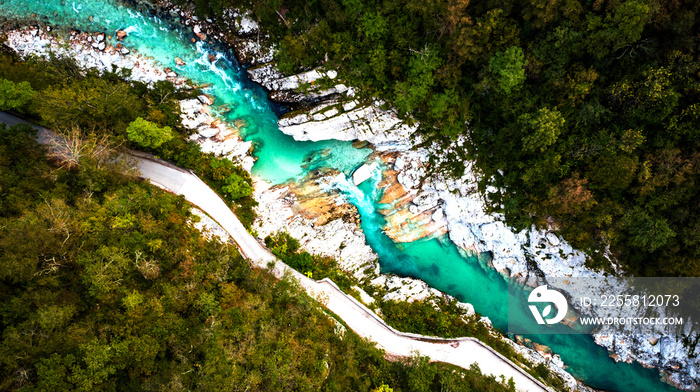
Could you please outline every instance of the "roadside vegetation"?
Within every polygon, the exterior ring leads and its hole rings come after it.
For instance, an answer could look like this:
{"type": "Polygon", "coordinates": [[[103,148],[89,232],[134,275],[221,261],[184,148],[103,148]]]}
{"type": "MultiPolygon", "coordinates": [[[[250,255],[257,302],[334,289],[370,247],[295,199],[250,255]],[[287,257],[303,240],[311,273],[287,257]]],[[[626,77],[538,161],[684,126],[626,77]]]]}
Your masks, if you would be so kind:
{"type": "Polygon", "coordinates": [[[377,347],[340,327],[320,306],[289,279],[278,280],[263,270],[254,270],[233,245],[206,238],[190,223],[197,219],[186,200],[122,174],[123,167],[111,152],[89,141],[79,156],[50,158],[34,138],[35,131],[26,125],[10,128],[0,125],[0,296],[0,391],[104,391],[127,390],[152,391],[347,391],[514,391],[513,386],[482,375],[476,367],[466,370],[442,364],[431,364],[419,357],[390,362],[377,347]]]}
{"type": "Polygon", "coordinates": [[[155,82],[151,87],[143,83],[127,81],[129,70],[112,73],[99,74],[93,70],[81,70],[72,59],[52,57],[48,59],[34,58],[22,60],[8,50],[0,53],[0,110],[13,110],[55,131],[81,138],[91,135],[101,136],[113,146],[121,146],[148,152],[182,167],[193,170],[198,176],[222,196],[247,228],[252,224],[256,202],[252,196],[252,180],[246,171],[230,160],[201,152],[197,143],[187,140],[191,132],[181,125],[179,100],[196,97],[200,91],[195,89],[179,91],[168,81],[155,82]]]}
{"type": "Polygon", "coordinates": [[[301,2],[289,0],[222,0],[216,1],[180,0],[195,5],[198,15],[215,18],[230,6],[250,10],[277,47],[276,62],[281,71],[293,73],[321,66],[339,70],[341,81],[360,88],[360,94],[377,96],[391,103],[409,121],[418,120],[427,143],[437,142],[445,146],[462,135],[469,141],[447,156],[447,162],[436,168],[460,177],[466,160],[473,160],[481,176],[480,189],[495,185],[502,192],[488,193],[491,209],[505,214],[509,223],[517,228],[552,225],[576,247],[590,251],[592,267],[611,268],[604,255],[608,249],[630,274],[653,276],[700,276],[700,153],[698,147],[700,140],[700,61],[697,54],[700,5],[697,1],[513,0],[314,0],[301,2]]]}
{"type": "Polygon", "coordinates": [[[265,244],[278,258],[294,269],[316,280],[328,278],[338,285],[345,293],[354,296],[359,302],[364,302],[356,288],[362,289],[373,297],[374,301],[366,306],[370,309],[378,313],[385,322],[399,331],[443,338],[474,337],[483,342],[537,378],[561,391],[567,390],[564,382],[557,376],[551,373],[544,363],[536,366],[515,351],[511,345],[505,342],[501,331],[492,329],[483,322],[480,314],[469,314],[466,309],[458,306],[456,299],[438,298],[430,298],[409,302],[385,298],[387,291],[370,283],[374,276],[360,280],[339,268],[337,261],[333,258],[313,255],[301,249],[299,241],[283,231],[265,238],[265,244]]]}

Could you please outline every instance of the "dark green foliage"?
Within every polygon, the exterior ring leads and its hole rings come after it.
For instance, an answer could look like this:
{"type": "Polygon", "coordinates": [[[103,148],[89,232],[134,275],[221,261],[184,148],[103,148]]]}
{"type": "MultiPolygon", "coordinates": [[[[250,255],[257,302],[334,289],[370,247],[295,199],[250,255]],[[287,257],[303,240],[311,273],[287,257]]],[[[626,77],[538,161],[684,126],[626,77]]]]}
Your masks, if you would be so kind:
{"type": "Polygon", "coordinates": [[[94,129],[99,130],[109,129],[122,130],[144,110],[143,104],[138,95],[134,93],[129,85],[125,83],[114,83],[104,78],[94,77],[89,77],[84,79],[72,80],[70,84],[53,86],[47,88],[38,95],[35,104],[35,111],[47,126],[54,128],[75,126],[90,130],[94,129]]]}
{"type": "Polygon", "coordinates": [[[99,168],[88,170],[89,160],[71,169],[52,167],[26,127],[0,128],[2,179],[0,229],[0,389],[8,391],[230,391],[371,390],[385,384],[397,391],[439,390],[474,391],[513,391],[475,369],[465,370],[442,364],[430,364],[424,357],[388,363],[382,351],[348,331],[341,335],[335,332],[336,325],[320,306],[289,280],[278,281],[260,269],[255,271],[233,246],[206,239],[191,225],[190,205],[182,198],[99,168]],[[97,191],[89,185],[95,183],[105,184],[97,191]]]}
{"type": "Polygon", "coordinates": [[[506,343],[499,337],[493,335],[491,330],[480,320],[481,316],[477,314],[471,315],[457,305],[456,301],[450,301],[443,298],[434,302],[430,300],[406,302],[391,300],[380,301],[379,306],[382,312],[383,317],[388,324],[401,331],[446,338],[467,337],[474,337],[485,343],[516,363],[523,362],[522,358],[506,343]]]}
{"type": "Polygon", "coordinates": [[[49,185],[49,179],[41,177],[48,169],[48,163],[44,153],[44,149],[35,142],[36,131],[28,125],[22,125],[7,129],[5,124],[0,124],[0,216],[4,217],[16,215],[20,213],[37,200],[49,185]]]}
{"type": "Polygon", "coordinates": [[[74,59],[67,57],[56,57],[50,53],[48,61],[38,57],[31,56],[25,60],[21,60],[17,55],[4,52],[0,54],[0,77],[18,83],[27,81],[35,91],[39,91],[51,86],[59,85],[68,80],[79,79],[84,76],[74,59]]]}
{"type": "Polygon", "coordinates": [[[27,82],[37,91],[28,112],[44,125],[61,130],[78,127],[86,131],[108,134],[118,141],[126,140],[126,127],[139,117],[161,126],[168,126],[175,130],[182,131],[179,116],[179,105],[177,100],[188,97],[188,92],[176,92],[171,83],[166,81],[155,82],[152,89],[140,82],[126,82],[123,78],[126,74],[105,73],[101,75],[94,70],[81,71],[71,59],[51,56],[47,59],[33,58],[23,61],[10,54],[0,53],[0,77],[16,82],[27,82]]]}
{"type": "Polygon", "coordinates": [[[291,73],[321,65],[338,70],[342,82],[359,87],[363,96],[374,95],[394,105],[409,121],[418,120],[426,140],[446,147],[456,136],[467,135],[469,142],[432,167],[460,177],[464,159],[474,160],[481,177],[480,190],[492,185],[505,191],[489,194],[491,209],[504,213],[510,224],[521,228],[553,222],[574,246],[590,250],[592,265],[609,268],[609,263],[600,256],[608,248],[630,273],[650,275],[700,275],[700,181],[700,105],[700,62],[697,55],[700,3],[691,0],[663,1],[633,0],[614,2],[567,0],[477,1],[457,0],[322,0],[301,2],[288,0],[223,0],[206,12],[216,18],[220,6],[250,9],[279,49],[276,59],[282,70],[291,73]]]}
{"type": "MultiPolygon", "coordinates": [[[[442,298],[436,301],[430,300],[408,302],[392,300],[377,300],[377,306],[381,311],[382,317],[388,324],[400,331],[446,338],[457,337],[475,337],[479,339],[516,362],[523,362],[511,347],[500,338],[492,334],[491,330],[479,320],[480,315],[468,315],[465,309],[458,306],[456,301],[449,301],[442,298]]],[[[288,265],[300,272],[316,280],[329,277],[342,289],[347,293],[353,292],[353,286],[364,286],[348,274],[340,271],[335,260],[327,257],[314,256],[305,251],[300,251],[300,243],[284,231],[265,238],[265,245],[278,257],[288,265]]],[[[375,289],[368,286],[368,290],[375,289]]]]}
{"type": "Polygon", "coordinates": [[[533,373],[538,377],[542,379],[546,379],[548,378],[550,373],[549,369],[544,362],[533,367],[533,373]]]}
{"type": "Polygon", "coordinates": [[[218,190],[221,195],[233,209],[240,221],[247,227],[251,226],[255,217],[253,209],[257,204],[253,197],[253,191],[252,180],[248,172],[247,172],[238,165],[226,158],[217,158],[210,154],[204,156],[201,172],[195,172],[214,189],[218,190]]]}

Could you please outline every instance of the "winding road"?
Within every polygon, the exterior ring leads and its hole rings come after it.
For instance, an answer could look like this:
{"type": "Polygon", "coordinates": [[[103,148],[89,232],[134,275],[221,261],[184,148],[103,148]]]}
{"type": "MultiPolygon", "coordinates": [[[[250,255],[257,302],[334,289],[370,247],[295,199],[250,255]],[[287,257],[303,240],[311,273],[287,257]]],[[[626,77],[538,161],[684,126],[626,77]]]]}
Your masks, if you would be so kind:
{"type": "MultiPolygon", "coordinates": [[[[133,158],[142,178],[146,179],[163,189],[185,197],[192,204],[205,212],[227,231],[239,248],[242,254],[258,267],[271,269],[272,273],[279,278],[287,275],[297,280],[309,295],[317,299],[329,310],[337,315],[357,334],[374,342],[389,354],[396,356],[410,356],[418,353],[433,360],[467,368],[476,363],[484,374],[513,379],[519,391],[553,391],[512,362],[477,339],[471,338],[444,339],[401,332],[389,326],[373,312],[354,298],[345,294],[330,279],[315,281],[298,272],[277,259],[261,243],[248,233],[242,224],[219,196],[193,173],[141,152],[128,152],[133,158]]],[[[51,145],[56,136],[50,130],[32,125],[39,131],[38,139],[41,143],[51,145]]],[[[8,113],[0,112],[0,122],[12,125],[27,122],[8,113]]]]}

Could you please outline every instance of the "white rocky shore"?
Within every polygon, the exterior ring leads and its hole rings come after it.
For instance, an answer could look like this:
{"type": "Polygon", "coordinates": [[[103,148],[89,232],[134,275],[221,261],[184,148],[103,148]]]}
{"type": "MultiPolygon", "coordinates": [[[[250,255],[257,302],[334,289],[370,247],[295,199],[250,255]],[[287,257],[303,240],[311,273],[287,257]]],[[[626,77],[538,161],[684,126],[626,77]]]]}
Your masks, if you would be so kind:
{"type": "Polygon", "coordinates": [[[167,72],[150,60],[127,48],[121,43],[116,46],[109,44],[105,33],[91,34],[73,32],[67,41],[61,40],[49,34],[51,29],[43,30],[38,27],[29,27],[8,32],[5,44],[14,50],[22,56],[26,56],[31,54],[46,58],[51,52],[60,57],[72,57],[80,67],[97,69],[102,72],[111,71],[114,65],[118,69],[127,69],[131,71],[130,79],[150,84],[157,81],[168,80],[181,87],[186,83],[186,79],[179,77],[175,72],[167,72]]]}
{"type": "Polygon", "coordinates": [[[213,153],[218,156],[227,158],[241,165],[245,170],[250,171],[256,160],[252,155],[252,142],[243,140],[235,123],[229,124],[216,118],[211,109],[212,99],[206,95],[202,95],[195,99],[183,100],[180,104],[182,123],[186,128],[197,131],[189,138],[199,144],[202,151],[213,153]]]}

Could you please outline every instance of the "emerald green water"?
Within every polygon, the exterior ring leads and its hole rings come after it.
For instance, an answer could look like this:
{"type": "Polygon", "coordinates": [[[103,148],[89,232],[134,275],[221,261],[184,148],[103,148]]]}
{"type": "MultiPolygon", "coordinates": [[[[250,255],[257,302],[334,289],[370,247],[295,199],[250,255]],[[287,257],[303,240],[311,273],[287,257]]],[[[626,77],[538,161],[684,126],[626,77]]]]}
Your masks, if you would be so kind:
{"type": "MultiPolygon", "coordinates": [[[[201,84],[211,84],[204,90],[215,98],[215,105],[230,110],[224,115],[229,121],[242,120],[244,124],[241,129],[243,138],[255,141],[257,161],[252,173],[273,183],[299,178],[309,170],[319,167],[333,167],[348,175],[365,161],[371,150],[353,148],[350,142],[329,141],[323,142],[297,142],[277,129],[277,116],[284,110],[268,101],[264,90],[247,79],[245,72],[232,55],[202,43],[191,44],[192,34],[177,24],[173,24],[141,11],[108,0],[45,0],[38,2],[27,0],[0,0],[0,16],[21,19],[35,13],[37,18],[53,25],[112,35],[118,30],[128,30],[129,36],[123,42],[128,48],[153,58],[164,66],[171,67],[179,74],[201,84]],[[186,66],[176,66],[173,59],[177,56],[185,60],[186,66]],[[209,53],[218,57],[213,65],[208,60],[209,53]]],[[[385,223],[383,216],[375,212],[380,196],[376,190],[381,173],[377,171],[372,179],[357,188],[346,178],[334,184],[358,208],[367,242],[378,254],[383,271],[423,279],[431,286],[473,304],[476,311],[489,318],[496,327],[506,329],[508,300],[522,304],[522,313],[514,316],[521,323],[534,323],[521,298],[509,298],[507,282],[494,270],[483,265],[477,258],[463,255],[446,237],[403,244],[394,243],[381,231],[385,223]]],[[[659,372],[639,366],[613,362],[603,348],[595,344],[589,335],[539,335],[526,337],[549,347],[562,358],[576,377],[596,388],[614,391],[671,391],[675,389],[659,381],[659,372]]]]}

